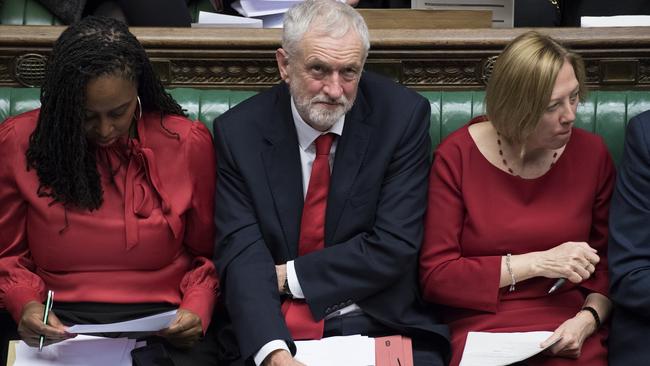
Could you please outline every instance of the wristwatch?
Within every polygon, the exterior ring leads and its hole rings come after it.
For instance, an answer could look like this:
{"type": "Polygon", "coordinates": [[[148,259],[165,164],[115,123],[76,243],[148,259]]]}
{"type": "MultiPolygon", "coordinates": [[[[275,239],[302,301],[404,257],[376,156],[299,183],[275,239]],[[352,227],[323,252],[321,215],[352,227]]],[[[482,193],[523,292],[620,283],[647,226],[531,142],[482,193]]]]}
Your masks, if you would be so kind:
{"type": "Polygon", "coordinates": [[[288,280],[288,276],[286,276],[284,281],[282,289],[283,294],[289,297],[289,298],[293,298],[293,294],[292,294],[290,289],[288,280]]]}

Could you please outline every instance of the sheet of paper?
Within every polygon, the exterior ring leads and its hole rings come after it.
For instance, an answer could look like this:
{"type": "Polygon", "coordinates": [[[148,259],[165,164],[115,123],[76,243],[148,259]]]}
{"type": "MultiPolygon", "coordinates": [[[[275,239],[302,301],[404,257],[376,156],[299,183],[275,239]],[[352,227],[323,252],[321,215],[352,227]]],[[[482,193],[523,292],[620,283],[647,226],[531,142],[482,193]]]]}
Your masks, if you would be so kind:
{"type": "Polygon", "coordinates": [[[485,332],[469,332],[467,338],[461,361],[459,366],[493,366],[508,365],[512,363],[524,360],[545,350],[539,346],[545,340],[552,335],[552,332],[546,331],[530,332],[493,333],[485,332]]]}
{"type": "Polygon", "coordinates": [[[512,28],[514,23],[514,12],[515,0],[473,0],[469,1],[465,0],[411,0],[411,8],[416,9],[443,10],[488,10],[492,11],[492,27],[499,28],[512,28]]]}
{"type": "Polygon", "coordinates": [[[154,332],[166,328],[175,317],[176,315],[176,310],[172,310],[167,312],[128,321],[105,324],[91,324],[75,325],[68,327],[67,331],[70,333],[82,334],[95,333],[130,332],[154,332]]]}
{"type": "Polygon", "coordinates": [[[250,18],[238,16],[234,16],[222,14],[203,11],[199,11],[198,23],[192,23],[192,27],[209,27],[232,28],[263,28],[263,20],[261,19],[250,18]]]}
{"type": "Polygon", "coordinates": [[[136,344],[135,340],[124,338],[107,338],[82,335],[62,342],[46,346],[39,352],[38,348],[34,347],[30,347],[22,341],[17,344],[16,349],[16,358],[13,366],[79,366],[92,364],[94,366],[130,366],[132,363],[130,352],[136,344]]]}
{"type": "Polygon", "coordinates": [[[644,26],[650,26],[650,16],[646,15],[622,15],[618,16],[597,17],[587,16],[581,17],[581,27],[621,27],[644,26]]]}
{"type": "Polygon", "coordinates": [[[304,341],[296,341],[297,352],[295,358],[300,361],[310,366],[328,366],[335,365],[358,366],[375,366],[375,340],[369,337],[358,335],[352,336],[328,337],[320,340],[304,341]]]}
{"type": "Polygon", "coordinates": [[[263,28],[283,28],[283,23],[284,13],[279,13],[281,14],[274,14],[258,17],[257,18],[263,21],[263,28]]]}
{"type": "Polygon", "coordinates": [[[234,2],[233,2],[231,6],[242,15],[248,17],[256,17],[274,14],[279,14],[285,12],[292,6],[302,1],[286,0],[282,1],[267,0],[263,1],[257,0],[239,0],[234,2]]]}

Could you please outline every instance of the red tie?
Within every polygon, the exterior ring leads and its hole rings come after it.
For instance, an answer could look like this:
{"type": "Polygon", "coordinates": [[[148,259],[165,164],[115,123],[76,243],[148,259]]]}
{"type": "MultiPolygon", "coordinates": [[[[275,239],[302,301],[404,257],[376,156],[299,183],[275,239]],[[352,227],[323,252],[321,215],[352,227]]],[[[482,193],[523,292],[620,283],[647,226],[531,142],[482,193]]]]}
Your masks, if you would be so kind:
{"type": "MultiPolygon", "coordinates": [[[[329,154],[335,135],[329,133],[320,136],[315,140],[316,150],[316,156],[313,163],[308,187],[302,214],[299,243],[299,257],[324,248],[324,237],[325,217],[330,178],[329,154]]],[[[315,321],[308,306],[303,299],[285,300],[282,306],[282,311],[292,336],[295,340],[306,339],[321,339],[323,334],[324,320],[315,321]]]]}

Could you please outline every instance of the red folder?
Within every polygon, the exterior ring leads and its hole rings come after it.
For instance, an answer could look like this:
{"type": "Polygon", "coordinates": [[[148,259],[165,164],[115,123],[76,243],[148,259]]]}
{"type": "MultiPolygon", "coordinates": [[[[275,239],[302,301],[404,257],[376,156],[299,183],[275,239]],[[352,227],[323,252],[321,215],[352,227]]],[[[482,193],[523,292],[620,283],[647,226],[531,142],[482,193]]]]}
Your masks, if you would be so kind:
{"type": "Polygon", "coordinates": [[[413,366],[412,342],[410,338],[399,335],[395,335],[393,336],[381,337],[375,338],[375,348],[376,366],[413,366]]]}

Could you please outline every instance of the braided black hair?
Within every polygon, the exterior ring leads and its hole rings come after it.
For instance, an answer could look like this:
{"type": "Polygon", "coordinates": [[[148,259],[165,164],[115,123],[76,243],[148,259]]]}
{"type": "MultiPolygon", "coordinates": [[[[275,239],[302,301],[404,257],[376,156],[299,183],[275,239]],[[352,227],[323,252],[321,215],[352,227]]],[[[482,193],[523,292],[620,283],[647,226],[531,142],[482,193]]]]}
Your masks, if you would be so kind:
{"type": "Polygon", "coordinates": [[[143,111],[158,111],[164,114],[185,114],[179,104],[167,93],[152,67],[142,46],[124,23],[114,19],[90,16],[85,18],[66,29],[56,41],[46,67],[45,80],[40,93],[41,108],[37,126],[30,138],[29,147],[26,153],[28,167],[36,170],[39,180],[38,195],[49,197],[65,206],[91,210],[99,208],[104,200],[93,145],[88,143],[83,125],[85,120],[85,92],[88,81],[97,77],[107,75],[116,75],[136,83],[143,111]]]}

